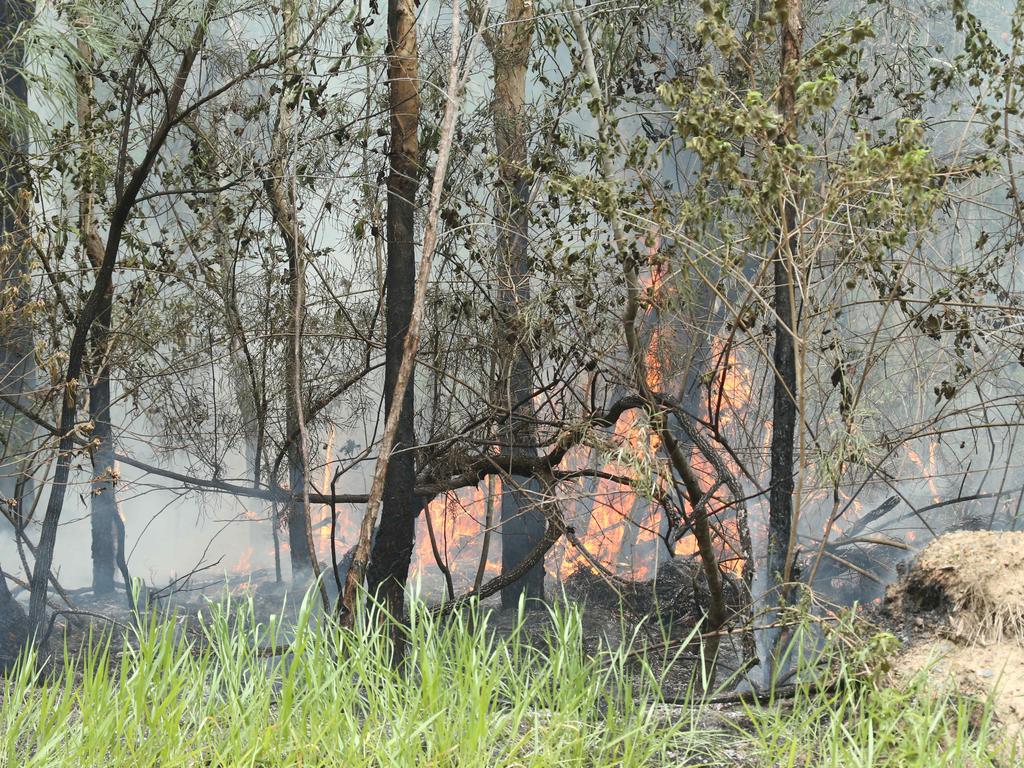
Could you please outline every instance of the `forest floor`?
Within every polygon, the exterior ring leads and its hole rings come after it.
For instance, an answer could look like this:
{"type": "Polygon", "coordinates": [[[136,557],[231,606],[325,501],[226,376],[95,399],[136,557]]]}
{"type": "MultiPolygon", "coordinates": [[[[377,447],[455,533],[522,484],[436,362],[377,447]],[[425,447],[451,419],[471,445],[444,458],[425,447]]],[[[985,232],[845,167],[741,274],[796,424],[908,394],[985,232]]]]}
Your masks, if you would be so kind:
{"type": "MultiPolygon", "coordinates": [[[[414,611],[401,666],[392,664],[392,642],[383,624],[366,614],[353,631],[318,622],[315,599],[283,612],[272,608],[274,589],[253,590],[225,601],[181,602],[174,617],[155,613],[114,641],[100,640],[102,622],[90,622],[92,641],[80,628],[68,636],[73,647],[66,660],[39,671],[31,659],[7,674],[0,703],[0,766],[225,766],[582,766],[703,766],[968,767],[1021,765],[1017,734],[993,688],[963,686],[960,674],[936,676],[932,664],[909,664],[926,639],[979,648],[977,636],[956,638],[957,619],[968,604],[950,573],[974,573],[951,559],[964,542],[921,561],[891,594],[887,609],[866,620],[850,614],[828,624],[793,609],[797,620],[789,633],[791,678],[766,695],[736,694],[723,666],[713,687],[701,684],[701,648],[681,619],[676,630],[645,630],[643,617],[611,610],[591,583],[587,604],[557,602],[548,612],[465,614],[443,622],[423,607],[414,611]],[[947,591],[935,598],[936,577],[947,591]]],[[[990,550],[981,559],[998,563],[1001,575],[1016,567],[990,550]]],[[[91,606],[130,623],[126,606],[91,606]]]]}

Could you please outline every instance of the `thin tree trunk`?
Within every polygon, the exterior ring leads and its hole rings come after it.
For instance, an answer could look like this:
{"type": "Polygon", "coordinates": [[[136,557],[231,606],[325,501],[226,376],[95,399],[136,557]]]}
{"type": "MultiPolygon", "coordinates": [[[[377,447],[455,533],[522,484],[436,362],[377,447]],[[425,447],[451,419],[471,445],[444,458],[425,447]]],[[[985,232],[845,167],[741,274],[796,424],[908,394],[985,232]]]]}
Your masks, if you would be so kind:
{"type": "MultiPolygon", "coordinates": [[[[532,400],[535,387],[528,328],[523,327],[522,306],[530,300],[530,270],[528,256],[530,178],[527,166],[527,130],[525,108],[526,78],[535,25],[534,3],[523,0],[507,0],[500,33],[485,32],[484,39],[494,60],[494,94],[492,106],[499,175],[495,198],[495,215],[497,239],[495,265],[499,273],[498,305],[501,315],[497,332],[503,341],[496,345],[507,351],[499,384],[501,400],[507,411],[507,420],[500,434],[510,456],[536,456],[536,415],[532,400]]],[[[502,573],[514,571],[545,535],[545,518],[539,506],[539,487],[534,479],[513,476],[502,483],[501,512],[502,573]]],[[[524,577],[501,590],[502,607],[515,608],[524,594],[536,608],[544,598],[544,562],[534,564],[524,577]]]]}
{"type": "Polygon", "coordinates": [[[93,593],[98,596],[113,594],[115,588],[114,577],[116,557],[116,526],[115,517],[118,513],[115,492],[116,477],[109,410],[110,402],[110,389],[109,370],[105,365],[90,388],[90,418],[94,425],[92,435],[95,445],[92,451],[93,472],[91,502],[91,533],[92,583],[93,593]]]}
{"type": "Polygon", "coordinates": [[[6,575],[0,569],[0,673],[7,673],[15,664],[28,643],[29,635],[29,627],[27,618],[23,608],[13,597],[8,586],[6,575]]]}
{"type": "MultiPolygon", "coordinates": [[[[112,284],[103,298],[91,339],[92,363],[94,374],[89,396],[89,416],[93,424],[91,457],[93,468],[91,487],[91,534],[92,586],[95,596],[111,595],[115,591],[116,541],[115,517],[118,513],[114,486],[116,477],[110,410],[111,398],[110,375],[110,328],[112,320],[113,290],[112,284]]],[[[79,40],[77,49],[82,63],[76,74],[77,103],[76,112],[80,142],[79,201],[78,225],[84,257],[94,270],[99,270],[103,259],[103,244],[98,235],[94,211],[95,199],[92,170],[95,163],[94,147],[91,139],[93,109],[92,52],[85,40],[79,40]]],[[[82,15],[79,19],[83,28],[88,27],[90,19],[82,15]]],[[[126,582],[130,600],[130,583],[126,582]]]]}
{"type": "Polygon", "coordinates": [[[387,181],[385,306],[386,336],[384,402],[385,413],[391,415],[397,400],[400,404],[393,450],[382,445],[379,461],[387,461],[383,488],[380,526],[374,544],[367,576],[367,587],[397,619],[404,613],[404,590],[415,539],[415,518],[422,504],[412,490],[415,484],[414,385],[411,367],[407,384],[399,390],[398,386],[406,341],[411,323],[416,280],[414,217],[420,172],[420,150],[418,140],[420,109],[416,7],[414,0],[390,0],[388,7],[388,72],[391,108],[390,171],[387,181]]]}
{"type": "Polygon", "coordinates": [[[480,557],[472,588],[472,592],[478,592],[483,582],[489,557],[490,545],[494,513],[494,478],[492,474],[485,480],[485,514],[483,536],[480,557]]]}
{"type": "MultiPolygon", "coordinates": [[[[301,340],[305,316],[305,239],[299,223],[293,173],[290,169],[289,157],[295,124],[294,111],[300,96],[301,80],[295,68],[294,54],[297,42],[298,9],[294,0],[286,0],[281,6],[284,48],[286,52],[283,80],[272,148],[272,170],[266,185],[273,213],[288,253],[289,310],[289,332],[287,336],[285,367],[286,389],[289,393],[286,406],[286,434],[288,442],[289,485],[294,498],[285,508],[290,548],[293,583],[297,585],[307,583],[311,575],[319,580],[320,574],[309,515],[307,438],[304,420],[302,387],[303,373],[301,340]]],[[[320,580],[319,589],[325,610],[330,608],[325,586],[320,580]]]]}
{"type": "MultiPolygon", "coordinates": [[[[774,373],[772,430],[770,452],[770,477],[767,567],[770,588],[779,590],[773,599],[783,603],[786,599],[784,585],[790,580],[794,527],[794,453],[798,406],[796,343],[798,312],[794,281],[795,261],[798,251],[797,210],[792,196],[784,193],[780,204],[781,230],[774,260],[774,309],[776,317],[773,357],[774,373]]],[[[778,140],[780,144],[797,141],[795,95],[802,43],[800,0],[783,0],[780,22],[781,47],[779,107],[784,119],[784,130],[778,140]]]]}
{"type": "Polygon", "coordinates": [[[286,411],[286,428],[288,435],[297,435],[290,440],[288,451],[288,469],[289,487],[296,496],[286,507],[286,517],[293,582],[297,584],[306,582],[317,569],[316,554],[311,542],[312,537],[308,503],[303,494],[308,493],[305,448],[305,428],[302,422],[300,401],[302,373],[301,342],[294,330],[302,326],[304,312],[302,305],[302,284],[305,278],[300,256],[292,254],[289,258],[288,278],[289,282],[291,332],[288,336],[286,352],[286,385],[288,392],[286,411]]]}

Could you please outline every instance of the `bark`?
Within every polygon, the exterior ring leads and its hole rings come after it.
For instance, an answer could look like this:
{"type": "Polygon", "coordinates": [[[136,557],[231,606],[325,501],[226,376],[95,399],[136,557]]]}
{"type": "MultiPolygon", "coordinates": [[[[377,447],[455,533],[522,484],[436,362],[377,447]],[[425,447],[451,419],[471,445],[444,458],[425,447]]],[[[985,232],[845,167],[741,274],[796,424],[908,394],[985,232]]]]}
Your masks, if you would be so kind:
{"type": "Polygon", "coordinates": [[[90,389],[90,418],[94,425],[92,436],[95,446],[92,451],[93,478],[91,484],[91,530],[92,586],[94,594],[98,596],[112,594],[115,589],[114,579],[116,555],[116,518],[118,514],[115,492],[115,481],[116,477],[109,410],[110,402],[110,389],[109,370],[105,365],[90,389]]]}
{"type": "MultiPolygon", "coordinates": [[[[495,196],[497,240],[495,265],[499,273],[498,305],[500,316],[498,349],[505,349],[504,375],[499,382],[500,400],[508,416],[500,435],[510,455],[537,456],[536,414],[531,395],[536,391],[528,327],[524,327],[521,307],[530,300],[530,272],[528,251],[530,182],[527,170],[527,130],[525,108],[526,78],[535,25],[534,4],[526,0],[507,0],[501,32],[484,36],[494,63],[494,93],[492,107],[499,175],[495,196]]],[[[538,503],[539,487],[534,479],[513,475],[502,484],[501,511],[502,573],[511,573],[529,555],[545,534],[545,520],[538,503]]],[[[544,565],[541,561],[500,592],[503,608],[516,608],[522,595],[531,600],[530,606],[539,607],[544,598],[544,565]]]]}
{"type": "MultiPolygon", "coordinates": [[[[21,320],[22,311],[29,299],[28,202],[30,191],[25,160],[25,134],[14,120],[11,124],[0,123],[0,256],[0,296],[13,298],[13,313],[0,331],[0,392],[23,403],[27,402],[26,393],[33,388],[33,340],[30,324],[21,320]]],[[[22,458],[33,433],[33,426],[8,406],[0,405],[0,419],[3,423],[0,445],[4,467],[15,467],[14,471],[5,470],[0,477],[0,491],[6,497],[15,498],[20,508],[30,508],[34,484],[20,477],[22,458]]],[[[24,0],[0,0],[0,40],[7,42],[4,60],[0,64],[0,76],[7,100],[24,108],[27,98],[27,83],[20,73],[26,52],[20,44],[9,44],[19,26],[29,22],[33,13],[33,4],[24,0]]]]}
{"type": "MultiPolygon", "coordinates": [[[[393,451],[389,448],[381,502],[381,519],[367,574],[367,587],[397,619],[403,614],[404,590],[415,539],[415,520],[422,503],[413,491],[415,481],[414,387],[410,368],[408,384],[399,390],[398,386],[406,341],[412,317],[416,277],[414,218],[416,197],[420,174],[420,150],[418,140],[420,108],[415,0],[390,0],[388,7],[388,73],[391,111],[390,120],[390,170],[387,182],[385,306],[386,337],[384,403],[385,413],[390,415],[400,402],[393,451]]],[[[385,450],[382,446],[380,460],[384,460],[385,450]]]]}
{"type": "Polygon", "coordinates": [[[478,593],[483,582],[489,557],[492,528],[494,523],[494,477],[488,477],[485,492],[485,516],[481,552],[476,573],[473,584],[473,591],[478,593]]]}
{"type": "Polygon", "coordinates": [[[6,575],[0,570],[0,673],[6,673],[12,669],[28,643],[29,637],[29,624],[23,608],[13,597],[8,586],[6,575]]]}
{"type": "MultiPolygon", "coordinates": [[[[773,398],[773,417],[770,456],[769,521],[767,563],[770,588],[779,590],[774,599],[785,603],[785,585],[790,578],[794,533],[794,454],[799,392],[797,375],[796,342],[798,311],[794,282],[795,262],[798,250],[797,211],[793,197],[784,192],[780,205],[781,229],[773,264],[774,284],[775,340],[773,352],[774,377],[773,398]]],[[[795,97],[802,42],[800,0],[785,0],[781,4],[780,31],[781,43],[779,108],[784,120],[784,129],[778,140],[782,144],[797,141],[795,97]]]]}
{"type": "Polygon", "coordinates": [[[164,115],[154,130],[143,156],[120,191],[111,216],[102,261],[96,272],[95,283],[79,315],[68,351],[68,360],[63,381],[64,389],[58,425],[57,459],[50,494],[44,516],[32,575],[29,618],[37,637],[41,637],[44,627],[48,577],[53,559],[56,537],[68,484],[76,436],[75,423],[77,413],[79,381],[82,372],[87,342],[93,325],[103,308],[104,297],[111,287],[124,231],[143,185],[148,177],[172,127],[178,119],[178,110],[189,74],[205,36],[206,24],[205,18],[197,27],[188,47],[181,57],[174,81],[168,90],[164,115]]]}

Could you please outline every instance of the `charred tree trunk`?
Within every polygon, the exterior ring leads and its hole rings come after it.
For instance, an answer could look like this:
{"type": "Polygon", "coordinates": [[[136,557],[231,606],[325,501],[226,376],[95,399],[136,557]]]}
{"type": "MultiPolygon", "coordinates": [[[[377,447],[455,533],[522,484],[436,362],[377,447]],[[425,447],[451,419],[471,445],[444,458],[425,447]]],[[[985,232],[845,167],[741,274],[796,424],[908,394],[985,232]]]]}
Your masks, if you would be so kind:
{"type": "MultiPolygon", "coordinates": [[[[286,386],[289,391],[286,409],[286,429],[290,439],[288,450],[288,478],[293,500],[286,505],[286,520],[293,580],[296,584],[307,581],[312,572],[315,555],[309,544],[306,530],[310,525],[307,506],[302,497],[302,492],[306,484],[306,467],[304,458],[298,408],[293,383],[302,376],[301,359],[299,352],[300,341],[290,332],[286,352],[286,386]]],[[[301,304],[296,302],[296,296],[301,290],[300,281],[304,281],[304,275],[295,255],[291,254],[289,258],[288,279],[291,311],[290,326],[301,325],[301,304]]]]}
{"type": "Polygon", "coordinates": [[[16,662],[19,656],[26,646],[29,638],[29,626],[27,617],[23,608],[13,597],[8,586],[6,576],[0,571],[0,673],[6,673],[16,662]]]}
{"type": "MultiPolygon", "coordinates": [[[[773,420],[770,453],[769,523],[767,561],[769,589],[779,589],[775,599],[783,603],[786,598],[784,586],[790,578],[794,524],[794,453],[799,400],[796,349],[798,307],[794,277],[798,240],[796,202],[786,194],[781,205],[779,242],[774,257],[774,309],[776,316],[774,351],[773,420]]],[[[784,120],[784,128],[778,139],[780,144],[797,141],[795,95],[802,43],[800,0],[785,0],[779,5],[782,12],[780,22],[781,43],[779,108],[784,120]]]]}
{"type": "MultiPolygon", "coordinates": [[[[271,183],[279,211],[278,220],[288,251],[289,318],[285,360],[286,398],[286,433],[288,437],[288,477],[293,499],[286,507],[286,520],[293,580],[296,584],[306,582],[312,573],[315,554],[306,535],[309,526],[308,507],[301,495],[306,485],[306,466],[300,412],[301,394],[293,390],[302,379],[301,334],[296,332],[304,323],[303,295],[305,278],[301,250],[305,247],[298,233],[295,206],[287,186],[287,145],[292,127],[292,102],[296,97],[295,76],[286,65],[285,83],[282,89],[276,132],[277,137],[275,154],[281,154],[271,183]]],[[[285,2],[282,6],[286,50],[293,47],[295,22],[293,3],[285,2]]]]}
{"type": "Polygon", "coordinates": [[[98,596],[112,594],[115,589],[114,579],[116,555],[115,539],[116,535],[115,518],[118,514],[115,492],[115,480],[114,453],[109,411],[110,403],[110,390],[109,369],[104,365],[90,389],[90,417],[94,425],[92,437],[96,445],[92,452],[93,471],[91,505],[91,527],[92,583],[93,593],[98,596]]]}
{"type": "MultiPolygon", "coordinates": [[[[385,413],[390,413],[395,388],[402,362],[404,345],[411,319],[416,283],[414,216],[420,169],[418,134],[420,106],[416,20],[416,2],[412,0],[390,0],[388,8],[388,73],[390,97],[390,141],[386,235],[387,244],[385,290],[386,314],[385,413]]],[[[414,385],[411,380],[404,392],[393,452],[386,471],[379,531],[373,545],[367,576],[367,585],[371,595],[375,594],[397,619],[404,614],[404,592],[415,539],[415,519],[422,505],[413,490],[415,483],[414,385]]]]}
{"type": "MultiPolygon", "coordinates": [[[[0,327],[0,394],[23,403],[27,392],[33,388],[33,341],[30,324],[22,320],[22,312],[29,299],[28,201],[30,197],[25,154],[25,134],[14,117],[9,122],[0,116],[0,251],[0,296],[12,305],[3,308],[10,319],[0,327]]],[[[14,467],[14,471],[4,470],[0,479],[0,493],[9,498],[15,498],[19,508],[28,509],[34,485],[20,476],[22,459],[34,431],[30,422],[6,404],[0,406],[0,450],[4,467],[14,467]]],[[[25,53],[22,44],[7,44],[6,57],[0,63],[0,76],[8,103],[25,106],[27,98],[27,83],[21,74],[25,53]]],[[[33,4],[24,0],[0,0],[0,38],[6,42],[14,39],[16,30],[32,18],[33,4]]]]}
{"type": "MultiPolygon", "coordinates": [[[[527,130],[525,110],[526,77],[535,23],[533,3],[522,0],[507,0],[501,32],[485,36],[494,64],[494,95],[492,106],[499,174],[495,206],[497,238],[495,265],[500,274],[498,304],[501,314],[496,347],[506,350],[499,398],[508,416],[500,435],[510,456],[536,456],[535,410],[532,399],[535,388],[529,329],[523,326],[521,306],[530,300],[530,270],[528,250],[530,181],[527,165],[527,130]]],[[[501,506],[502,573],[512,573],[545,536],[546,524],[539,502],[540,488],[534,479],[512,476],[503,483],[501,506]]],[[[540,560],[522,578],[501,590],[502,607],[514,609],[522,595],[535,601],[544,601],[544,563],[540,560]]]]}

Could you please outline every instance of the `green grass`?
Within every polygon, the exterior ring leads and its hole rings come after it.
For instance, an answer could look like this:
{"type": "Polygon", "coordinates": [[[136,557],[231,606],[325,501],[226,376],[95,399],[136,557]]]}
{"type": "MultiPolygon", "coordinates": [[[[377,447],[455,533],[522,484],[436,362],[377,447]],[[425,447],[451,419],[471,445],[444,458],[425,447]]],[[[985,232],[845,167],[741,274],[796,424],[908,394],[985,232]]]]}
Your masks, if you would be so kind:
{"type": "Polygon", "coordinates": [[[404,668],[392,669],[389,637],[370,616],[354,631],[310,623],[308,603],[287,636],[292,652],[276,658],[260,658],[255,648],[285,642],[283,627],[256,625],[249,603],[216,609],[198,638],[181,638],[170,620],[152,617],[111,664],[110,643],[99,643],[59,674],[39,678],[29,658],[6,682],[0,712],[0,759],[4,766],[144,767],[149,766],[610,766],[746,765],[753,766],[995,766],[989,735],[995,732],[984,713],[955,698],[925,695],[916,685],[900,691],[859,681],[864,659],[841,654],[830,660],[848,682],[830,695],[805,689],[791,702],[748,710],[738,725],[709,728],[702,704],[669,709],[656,703],[661,680],[646,659],[628,659],[624,648],[584,655],[580,617],[575,610],[554,610],[550,640],[543,649],[530,646],[519,633],[497,639],[484,621],[441,625],[419,610],[410,627],[404,668]]]}

